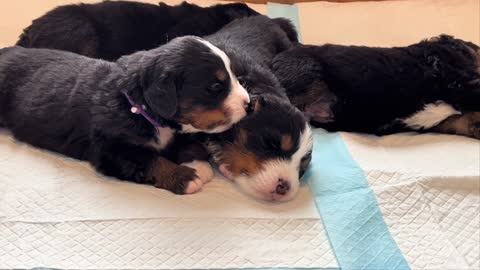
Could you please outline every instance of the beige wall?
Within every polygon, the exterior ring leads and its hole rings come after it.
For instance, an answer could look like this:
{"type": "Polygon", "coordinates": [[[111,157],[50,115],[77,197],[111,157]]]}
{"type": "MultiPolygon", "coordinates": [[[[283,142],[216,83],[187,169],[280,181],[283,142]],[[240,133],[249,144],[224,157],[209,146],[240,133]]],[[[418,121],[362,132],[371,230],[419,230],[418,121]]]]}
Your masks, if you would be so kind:
{"type": "MultiPolygon", "coordinates": [[[[480,44],[480,0],[394,0],[396,1],[340,3],[324,2],[298,3],[303,41],[312,44],[333,43],[384,46],[404,45],[416,42],[424,38],[444,33],[455,35],[461,38],[480,44]]],[[[32,20],[40,16],[57,5],[80,2],[78,0],[0,0],[0,47],[10,46],[15,43],[23,28],[29,25],[32,20]]],[[[266,6],[261,4],[248,4],[261,13],[266,14],[266,6]]],[[[200,5],[207,6],[221,1],[202,0],[200,1],[189,1],[200,5]]],[[[170,4],[178,4],[182,0],[166,0],[170,4]]],[[[146,0],[142,2],[157,3],[161,0],[146,0]]],[[[94,0],[83,0],[83,2],[98,2],[94,0]]]]}
{"type": "Polygon", "coordinates": [[[480,45],[480,0],[401,0],[397,1],[373,2],[337,3],[320,2],[312,3],[299,3],[300,23],[304,42],[313,44],[334,43],[349,45],[391,46],[400,45],[406,45],[417,42],[425,38],[434,36],[444,33],[456,36],[480,45]]]}

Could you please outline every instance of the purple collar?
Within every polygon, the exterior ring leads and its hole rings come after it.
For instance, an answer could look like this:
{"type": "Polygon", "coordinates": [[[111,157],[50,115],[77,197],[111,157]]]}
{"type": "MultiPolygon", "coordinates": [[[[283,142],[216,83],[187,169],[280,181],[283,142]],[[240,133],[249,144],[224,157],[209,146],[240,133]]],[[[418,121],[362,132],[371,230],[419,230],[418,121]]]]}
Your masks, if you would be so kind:
{"type": "Polygon", "coordinates": [[[130,111],[135,114],[139,114],[141,115],[149,122],[155,127],[162,127],[162,125],[155,120],[146,113],[143,107],[136,104],[127,93],[123,93],[126,97],[132,107],[131,107],[130,111]]]}

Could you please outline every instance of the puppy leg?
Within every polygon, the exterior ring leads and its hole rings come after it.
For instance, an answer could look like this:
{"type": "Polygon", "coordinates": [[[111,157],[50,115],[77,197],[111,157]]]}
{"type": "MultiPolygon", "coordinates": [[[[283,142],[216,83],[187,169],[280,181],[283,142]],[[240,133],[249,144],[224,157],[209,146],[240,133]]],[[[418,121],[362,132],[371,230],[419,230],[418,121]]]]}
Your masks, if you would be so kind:
{"type": "Polygon", "coordinates": [[[159,156],[157,152],[151,149],[136,145],[121,142],[107,143],[104,140],[103,143],[94,145],[90,160],[91,164],[99,171],[103,174],[125,180],[143,184],[153,185],[158,188],[166,189],[177,194],[192,193],[198,191],[204,183],[197,177],[196,170],[185,166],[178,165],[164,158],[159,156]]]}
{"type": "Polygon", "coordinates": [[[451,116],[430,130],[441,133],[453,134],[466,136],[475,138],[480,139],[480,112],[469,112],[459,115],[455,115],[451,116]]]}
{"type": "Polygon", "coordinates": [[[203,176],[204,172],[195,170],[198,168],[182,165],[178,165],[162,157],[158,157],[154,162],[147,174],[147,178],[152,178],[155,182],[155,187],[169,190],[178,194],[191,194],[200,190],[204,183],[201,177],[203,176]]]}
{"type": "Polygon", "coordinates": [[[175,159],[175,162],[182,165],[195,169],[198,177],[202,182],[204,184],[212,180],[214,175],[213,170],[211,166],[208,161],[210,156],[208,152],[204,146],[199,142],[193,140],[180,146],[175,159]]]}

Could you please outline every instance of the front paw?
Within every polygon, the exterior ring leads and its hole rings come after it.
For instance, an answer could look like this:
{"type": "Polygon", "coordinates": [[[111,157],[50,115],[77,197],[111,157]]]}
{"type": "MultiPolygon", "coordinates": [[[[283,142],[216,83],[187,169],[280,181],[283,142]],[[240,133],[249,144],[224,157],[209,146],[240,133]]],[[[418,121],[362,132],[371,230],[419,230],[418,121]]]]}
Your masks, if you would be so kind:
{"type": "Polygon", "coordinates": [[[196,170],[196,173],[198,177],[202,182],[204,184],[209,182],[213,179],[214,175],[213,169],[212,168],[210,164],[206,161],[202,161],[194,160],[194,161],[187,163],[182,163],[181,165],[189,167],[196,170]]]}
{"type": "Polygon", "coordinates": [[[157,180],[155,184],[155,187],[169,190],[176,194],[191,194],[196,192],[200,190],[203,185],[203,183],[197,175],[196,170],[188,167],[180,165],[181,166],[176,166],[172,173],[168,177],[169,186],[167,189],[165,186],[165,179],[159,181],[157,180]]]}

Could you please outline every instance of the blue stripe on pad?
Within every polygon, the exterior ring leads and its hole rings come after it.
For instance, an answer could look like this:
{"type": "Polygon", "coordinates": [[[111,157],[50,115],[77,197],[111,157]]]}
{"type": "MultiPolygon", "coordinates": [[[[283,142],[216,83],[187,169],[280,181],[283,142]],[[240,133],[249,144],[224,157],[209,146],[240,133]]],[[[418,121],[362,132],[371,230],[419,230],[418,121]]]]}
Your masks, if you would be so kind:
{"type": "Polygon", "coordinates": [[[274,18],[282,17],[291,20],[294,25],[295,26],[298,33],[298,38],[301,43],[302,39],[301,37],[302,37],[300,28],[299,15],[298,7],[296,4],[294,5],[271,3],[270,3],[271,2],[267,3],[267,13],[269,17],[274,18]]]}
{"type": "Polygon", "coordinates": [[[384,221],[383,216],[378,206],[375,195],[369,186],[363,171],[351,156],[339,133],[327,133],[317,128],[314,132],[314,147],[311,165],[310,169],[305,177],[309,184],[313,194],[317,208],[321,216],[331,244],[341,269],[345,270],[354,269],[410,269],[402,254],[391,235],[384,221]]]}

